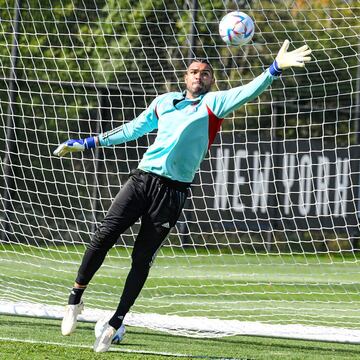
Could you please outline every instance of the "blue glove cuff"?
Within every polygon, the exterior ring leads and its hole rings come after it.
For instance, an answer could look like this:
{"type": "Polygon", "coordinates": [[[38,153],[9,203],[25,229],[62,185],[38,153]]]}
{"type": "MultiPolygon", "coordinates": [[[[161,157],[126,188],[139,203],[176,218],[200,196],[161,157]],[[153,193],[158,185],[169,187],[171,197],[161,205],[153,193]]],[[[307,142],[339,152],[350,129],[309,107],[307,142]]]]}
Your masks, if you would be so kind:
{"type": "Polygon", "coordinates": [[[97,147],[96,146],[95,138],[93,137],[87,137],[89,138],[84,139],[84,143],[85,149],[89,149],[97,147]]]}
{"type": "Polygon", "coordinates": [[[276,61],[276,59],[270,67],[269,66],[269,71],[271,75],[276,76],[280,76],[282,74],[282,70],[279,67],[276,61]]]}

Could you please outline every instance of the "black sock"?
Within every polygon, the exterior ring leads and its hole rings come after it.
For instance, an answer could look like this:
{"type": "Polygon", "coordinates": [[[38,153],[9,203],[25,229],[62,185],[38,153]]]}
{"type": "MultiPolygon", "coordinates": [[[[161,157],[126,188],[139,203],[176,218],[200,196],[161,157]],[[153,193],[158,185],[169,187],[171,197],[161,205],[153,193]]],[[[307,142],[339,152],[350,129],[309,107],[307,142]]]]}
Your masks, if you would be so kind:
{"type": "Polygon", "coordinates": [[[82,295],[86,288],[76,288],[74,287],[71,291],[68,301],[68,304],[71,305],[75,305],[80,303],[82,295]]]}
{"type": "Polygon", "coordinates": [[[120,328],[123,322],[125,316],[135,301],[143,287],[146,280],[149,272],[149,268],[146,264],[140,263],[133,263],[125,282],[123,293],[121,296],[119,304],[113,316],[109,321],[109,325],[116,329],[120,328]]]}
{"type": "Polygon", "coordinates": [[[113,316],[109,321],[109,325],[116,329],[116,330],[120,328],[123,322],[125,315],[122,314],[117,310],[113,316]]]}

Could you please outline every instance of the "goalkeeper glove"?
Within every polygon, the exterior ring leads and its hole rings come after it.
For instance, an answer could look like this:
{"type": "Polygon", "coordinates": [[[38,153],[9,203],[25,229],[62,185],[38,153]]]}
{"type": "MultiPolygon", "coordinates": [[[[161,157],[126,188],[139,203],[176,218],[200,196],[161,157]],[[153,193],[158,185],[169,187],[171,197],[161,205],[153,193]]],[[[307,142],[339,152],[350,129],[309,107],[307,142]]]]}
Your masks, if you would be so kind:
{"type": "Polygon", "coordinates": [[[86,149],[95,148],[97,142],[95,137],[89,137],[85,139],[79,139],[73,140],[71,139],[59,145],[53,153],[55,155],[60,157],[64,156],[69,153],[74,152],[82,151],[86,149]]]}
{"type": "Polygon", "coordinates": [[[304,67],[306,62],[311,61],[311,57],[307,56],[310,55],[312,51],[305,45],[301,47],[290,52],[286,52],[289,46],[289,40],[285,40],[281,48],[278,53],[276,58],[274,62],[270,67],[270,73],[277,76],[281,74],[282,70],[292,67],[304,67]]]}

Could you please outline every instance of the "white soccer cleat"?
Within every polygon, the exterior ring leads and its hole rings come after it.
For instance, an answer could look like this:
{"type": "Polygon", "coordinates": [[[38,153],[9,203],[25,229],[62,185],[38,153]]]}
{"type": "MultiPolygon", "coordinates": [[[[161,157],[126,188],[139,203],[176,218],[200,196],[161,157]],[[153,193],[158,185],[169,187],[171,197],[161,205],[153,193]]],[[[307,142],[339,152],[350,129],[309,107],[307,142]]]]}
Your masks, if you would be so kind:
{"type": "Polygon", "coordinates": [[[62,322],[61,327],[61,331],[62,335],[66,336],[71,334],[75,329],[77,325],[77,318],[79,314],[83,311],[84,307],[84,305],[82,301],[78,304],[74,305],[67,305],[65,308],[65,313],[62,322]]]}
{"type": "Polygon", "coordinates": [[[107,323],[103,326],[103,329],[99,336],[96,339],[93,348],[95,352],[107,352],[112,342],[112,340],[116,332],[116,330],[111,326],[107,323]]]}
{"type": "Polygon", "coordinates": [[[112,344],[119,344],[123,340],[125,333],[125,327],[123,323],[120,328],[116,330],[110,325],[106,319],[100,319],[95,326],[95,333],[96,339],[94,345],[94,352],[106,352],[112,344]]]}

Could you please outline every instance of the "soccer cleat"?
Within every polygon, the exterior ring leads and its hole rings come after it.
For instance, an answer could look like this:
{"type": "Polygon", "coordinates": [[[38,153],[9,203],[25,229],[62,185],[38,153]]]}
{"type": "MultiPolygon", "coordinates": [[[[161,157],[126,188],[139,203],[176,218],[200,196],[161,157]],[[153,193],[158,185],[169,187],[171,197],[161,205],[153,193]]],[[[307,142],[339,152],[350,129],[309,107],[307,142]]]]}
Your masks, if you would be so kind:
{"type": "Polygon", "coordinates": [[[112,340],[116,332],[116,329],[115,329],[106,322],[106,323],[103,324],[102,329],[99,335],[96,339],[93,348],[95,352],[107,352],[112,342],[112,340]]]}
{"type": "Polygon", "coordinates": [[[107,318],[102,318],[96,323],[95,328],[95,334],[96,340],[94,346],[94,352],[106,352],[109,348],[111,344],[119,344],[123,340],[125,333],[125,326],[123,323],[117,331],[111,326],[109,324],[107,318]]]}
{"type": "Polygon", "coordinates": [[[62,321],[61,328],[61,333],[66,336],[71,334],[75,329],[77,325],[77,318],[79,314],[83,311],[84,307],[84,305],[82,301],[78,304],[74,305],[67,305],[65,309],[65,313],[62,321]]]}

